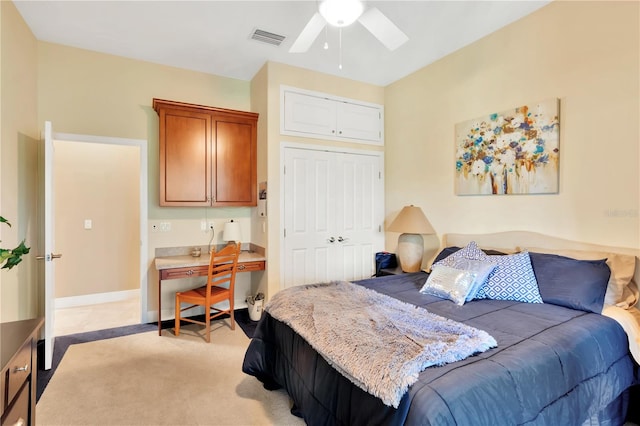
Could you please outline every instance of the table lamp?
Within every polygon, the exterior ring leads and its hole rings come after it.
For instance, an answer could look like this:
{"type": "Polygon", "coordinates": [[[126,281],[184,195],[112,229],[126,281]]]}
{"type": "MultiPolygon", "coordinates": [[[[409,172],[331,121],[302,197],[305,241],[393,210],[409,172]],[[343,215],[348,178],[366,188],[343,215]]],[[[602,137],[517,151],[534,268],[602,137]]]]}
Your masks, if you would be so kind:
{"type": "Polygon", "coordinates": [[[223,240],[226,241],[241,242],[241,229],[239,223],[232,220],[230,222],[226,222],[223,229],[223,240]]]}
{"type": "Polygon", "coordinates": [[[399,262],[403,272],[416,272],[420,271],[422,263],[424,251],[424,242],[422,234],[434,234],[435,232],[433,228],[424,214],[420,207],[411,206],[405,206],[387,229],[387,231],[401,233],[398,239],[398,244],[396,252],[399,262]]]}

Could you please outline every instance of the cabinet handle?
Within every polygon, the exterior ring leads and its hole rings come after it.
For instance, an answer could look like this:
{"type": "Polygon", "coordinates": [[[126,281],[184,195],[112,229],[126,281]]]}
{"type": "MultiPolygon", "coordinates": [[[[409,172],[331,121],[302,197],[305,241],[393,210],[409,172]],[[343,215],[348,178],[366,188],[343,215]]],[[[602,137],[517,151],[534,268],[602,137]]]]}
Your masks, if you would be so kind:
{"type": "Polygon", "coordinates": [[[331,133],[334,134],[335,132],[335,130],[332,130],[331,133]]]}
{"type": "Polygon", "coordinates": [[[341,236],[339,236],[338,239],[339,242],[345,242],[350,238],[344,238],[341,236]]]}
{"type": "Polygon", "coordinates": [[[188,275],[192,275],[194,272],[193,270],[189,270],[185,273],[188,275]]]}
{"type": "Polygon", "coordinates": [[[28,363],[27,365],[26,363],[24,367],[15,367],[14,372],[15,373],[28,371],[29,367],[28,363]]]}
{"type": "Polygon", "coordinates": [[[237,268],[239,270],[243,270],[245,269],[245,265],[238,265],[237,268]]]}
{"type": "Polygon", "coordinates": [[[340,131],[337,133],[341,135],[342,133],[342,131],[340,131]]]}
{"type": "Polygon", "coordinates": [[[330,243],[334,243],[336,241],[334,237],[332,237],[334,236],[330,237],[327,241],[330,243]]]}

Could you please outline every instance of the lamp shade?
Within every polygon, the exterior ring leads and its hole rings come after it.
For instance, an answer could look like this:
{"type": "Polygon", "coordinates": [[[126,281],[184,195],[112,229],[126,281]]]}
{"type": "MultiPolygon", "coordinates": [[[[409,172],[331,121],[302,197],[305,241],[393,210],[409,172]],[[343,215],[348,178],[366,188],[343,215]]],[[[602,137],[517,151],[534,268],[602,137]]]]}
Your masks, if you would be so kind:
{"type": "Polygon", "coordinates": [[[223,233],[223,241],[229,241],[240,242],[242,238],[241,235],[241,229],[239,223],[232,220],[230,222],[226,222],[224,226],[223,233]]]}
{"type": "Polygon", "coordinates": [[[423,260],[424,250],[424,242],[422,234],[434,234],[435,232],[433,228],[420,208],[412,205],[410,206],[405,206],[387,229],[388,231],[401,233],[398,239],[397,254],[401,269],[405,272],[419,272],[423,260]]]}
{"type": "Polygon", "coordinates": [[[414,234],[435,234],[435,231],[420,207],[411,205],[403,207],[403,208],[395,219],[387,229],[387,231],[394,232],[414,234]]]}

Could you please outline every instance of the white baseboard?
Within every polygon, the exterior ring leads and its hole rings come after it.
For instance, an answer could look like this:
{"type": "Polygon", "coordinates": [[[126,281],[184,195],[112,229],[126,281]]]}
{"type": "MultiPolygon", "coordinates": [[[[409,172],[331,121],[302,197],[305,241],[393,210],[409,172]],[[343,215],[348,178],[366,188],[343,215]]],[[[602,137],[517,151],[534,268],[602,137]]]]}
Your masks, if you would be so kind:
{"type": "Polygon", "coordinates": [[[140,297],[140,289],[136,289],[132,290],[120,291],[93,294],[78,296],[55,298],[55,309],[67,308],[113,302],[121,301],[140,297]]]}

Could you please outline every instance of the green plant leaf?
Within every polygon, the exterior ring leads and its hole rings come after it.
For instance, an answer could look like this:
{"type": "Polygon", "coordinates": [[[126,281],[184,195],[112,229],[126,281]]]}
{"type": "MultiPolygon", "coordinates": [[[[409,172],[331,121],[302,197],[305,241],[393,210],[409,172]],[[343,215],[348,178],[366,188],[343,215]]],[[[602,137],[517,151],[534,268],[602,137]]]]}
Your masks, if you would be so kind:
{"type": "Polygon", "coordinates": [[[12,250],[2,249],[0,247],[0,264],[4,264],[1,269],[11,269],[22,261],[22,256],[29,253],[30,248],[25,246],[25,241],[23,240],[17,247],[12,250]]]}
{"type": "Polygon", "coordinates": [[[10,228],[11,226],[11,225],[9,221],[4,218],[5,217],[0,216],[0,223],[6,223],[10,228]]]}

